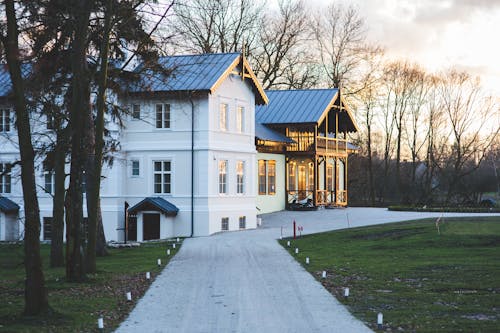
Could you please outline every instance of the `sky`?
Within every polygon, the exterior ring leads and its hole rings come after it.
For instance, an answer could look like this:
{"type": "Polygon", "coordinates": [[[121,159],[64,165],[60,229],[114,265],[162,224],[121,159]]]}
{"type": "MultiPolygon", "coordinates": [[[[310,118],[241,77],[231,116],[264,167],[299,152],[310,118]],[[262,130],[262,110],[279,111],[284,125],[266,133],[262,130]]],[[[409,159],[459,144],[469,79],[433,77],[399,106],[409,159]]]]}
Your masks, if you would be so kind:
{"type": "MultiPolygon", "coordinates": [[[[472,74],[481,76],[484,88],[500,97],[500,0],[344,0],[341,4],[353,4],[365,20],[368,40],[384,47],[388,56],[396,58],[402,57],[419,63],[431,71],[439,71],[452,66],[466,71],[472,74]]],[[[331,0],[315,0],[319,4],[328,4],[331,0]]]]}

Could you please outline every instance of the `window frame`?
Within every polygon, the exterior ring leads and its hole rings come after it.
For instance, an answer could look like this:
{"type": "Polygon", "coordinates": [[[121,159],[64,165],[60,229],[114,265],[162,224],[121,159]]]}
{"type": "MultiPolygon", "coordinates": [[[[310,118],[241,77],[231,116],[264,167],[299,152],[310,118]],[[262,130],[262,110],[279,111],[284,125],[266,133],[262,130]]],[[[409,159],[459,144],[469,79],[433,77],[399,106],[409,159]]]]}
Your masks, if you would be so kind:
{"type": "Polygon", "coordinates": [[[155,103],[155,128],[158,130],[166,129],[170,129],[172,128],[171,109],[171,105],[168,103],[155,103]],[[159,108],[160,106],[161,110],[159,108]]]}
{"type": "Polygon", "coordinates": [[[276,193],[276,160],[268,160],[267,165],[267,194],[270,195],[275,195],[276,193]],[[271,169],[271,165],[273,171],[272,176],[270,171],[271,169]]]}
{"type": "Polygon", "coordinates": [[[172,180],[173,170],[173,165],[172,160],[154,160],[152,164],[153,170],[153,193],[156,194],[171,195],[173,186],[172,180]],[[160,166],[160,170],[156,170],[157,162],[160,166]],[[160,182],[157,182],[157,176],[160,176],[160,182]],[[157,187],[158,183],[160,187],[160,191],[157,191],[157,187]],[[170,165],[167,171],[166,165],[170,165]]]}
{"type": "Polygon", "coordinates": [[[246,229],[246,216],[239,216],[238,220],[239,222],[239,229],[241,230],[246,229]]]}
{"type": "Polygon", "coordinates": [[[258,161],[258,195],[276,195],[276,160],[266,160],[262,159],[258,161]],[[270,171],[274,171],[271,173],[270,171]]]}
{"type": "Polygon", "coordinates": [[[241,160],[236,161],[236,193],[239,194],[245,194],[245,161],[241,160]]]}
{"type": "Polygon", "coordinates": [[[243,106],[238,106],[236,112],[236,122],[237,132],[240,133],[245,133],[245,107],[243,106]]]}
{"type": "Polygon", "coordinates": [[[141,105],[136,103],[134,104],[132,104],[132,119],[135,120],[140,120],[141,118],[141,105]]]}
{"type": "Polygon", "coordinates": [[[0,108],[0,133],[7,133],[11,132],[12,118],[12,113],[11,108],[0,108]]]}
{"type": "Polygon", "coordinates": [[[43,175],[44,177],[44,189],[45,193],[52,194],[54,194],[55,190],[55,175],[54,171],[50,170],[45,170],[43,175]],[[50,181],[48,182],[47,180],[49,179],[50,181]]]}
{"type": "Polygon", "coordinates": [[[219,129],[224,132],[227,132],[229,129],[229,104],[227,103],[222,103],[221,101],[219,108],[219,129]]]}
{"type": "Polygon", "coordinates": [[[0,162],[0,192],[1,194],[5,194],[12,193],[12,166],[10,163],[4,162],[0,162]]]}
{"type": "Polygon", "coordinates": [[[219,160],[217,165],[218,175],[218,193],[221,195],[228,194],[228,184],[227,180],[228,170],[228,160],[222,159],[220,160],[219,160]],[[222,169],[222,165],[224,165],[224,169],[222,169]]]}
{"type": "Polygon", "coordinates": [[[131,160],[131,177],[140,177],[140,161],[137,159],[133,159],[135,160],[131,160]],[[137,163],[137,167],[135,167],[134,163],[137,163]],[[137,174],[134,173],[134,171],[137,171],[137,174]]]}
{"type": "Polygon", "coordinates": [[[229,217],[222,217],[221,220],[221,231],[229,231],[229,217]]]}

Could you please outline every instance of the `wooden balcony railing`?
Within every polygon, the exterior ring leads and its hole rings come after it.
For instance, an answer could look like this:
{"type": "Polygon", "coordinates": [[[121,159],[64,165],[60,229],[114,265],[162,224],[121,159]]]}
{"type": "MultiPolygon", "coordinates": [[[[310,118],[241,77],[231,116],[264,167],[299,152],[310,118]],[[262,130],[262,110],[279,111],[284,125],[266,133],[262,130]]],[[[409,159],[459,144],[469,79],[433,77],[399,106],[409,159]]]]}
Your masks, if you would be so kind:
{"type": "Polygon", "coordinates": [[[315,141],[314,135],[306,134],[293,134],[288,136],[290,138],[295,141],[287,146],[287,151],[302,152],[314,152],[315,150],[319,152],[326,152],[342,154],[347,154],[347,140],[343,139],[329,138],[321,136],[317,136],[315,141]]]}

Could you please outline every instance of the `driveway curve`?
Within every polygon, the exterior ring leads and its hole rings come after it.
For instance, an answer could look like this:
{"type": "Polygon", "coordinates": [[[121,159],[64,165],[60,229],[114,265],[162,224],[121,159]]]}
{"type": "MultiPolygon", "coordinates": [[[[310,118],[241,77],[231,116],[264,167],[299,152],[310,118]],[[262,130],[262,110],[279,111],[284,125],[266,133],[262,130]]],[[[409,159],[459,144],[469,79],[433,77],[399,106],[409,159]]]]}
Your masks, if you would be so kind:
{"type": "MultiPolygon", "coordinates": [[[[422,213],[392,212],[378,208],[348,208],[307,212],[293,212],[287,211],[263,215],[263,227],[243,232],[231,232],[185,240],[181,249],[157,278],[126,320],[120,326],[116,332],[275,332],[372,332],[369,328],[355,318],[281,247],[276,240],[281,234],[285,237],[292,235],[292,220],[304,227],[304,234],[344,228],[439,216],[439,213],[422,213]]],[[[444,214],[444,216],[461,216],[482,214],[444,214]]]]}

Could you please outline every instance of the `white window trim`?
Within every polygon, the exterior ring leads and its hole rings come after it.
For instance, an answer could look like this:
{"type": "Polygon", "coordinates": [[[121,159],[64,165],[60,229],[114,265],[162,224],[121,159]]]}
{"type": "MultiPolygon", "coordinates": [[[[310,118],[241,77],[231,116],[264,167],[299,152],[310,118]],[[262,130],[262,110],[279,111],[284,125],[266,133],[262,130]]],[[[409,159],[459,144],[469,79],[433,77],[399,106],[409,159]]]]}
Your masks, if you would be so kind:
{"type": "Polygon", "coordinates": [[[141,170],[141,166],[142,164],[140,159],[136,159],[132,158],[131,160],[130,167],[130,177],[135,178],[140,178],[142,173],[141,170]],[[136,175],[133,174],[134,168],[134,162],[137,162],[138,164],[138,174],[136,175]]]}
{"type": "Polygon", "coordinates": [[[217,193],[221,196],[227,196],[229,193],[229,181],[228,183],[229,177],[229,160],[227,159],[222,158],[217,161],[217,193]],[[221,192],[221,179],[220,164],[221,162],[225,162],[225,188],[224,186],[225,192],[221,192]]]}
{"type": "MultiPolygon", "coordinates": [[[[152,159],[151,164],[151,170],[152,174],[150,183],[152,186],[152,190],[149,192],[155,194],[153,195],[172,196],[174,193],[174,162],[173,158],[169,157],[158,157],[160,158],[156,158],[152,159]],[[156,173],[154,169],[155,165],[155,162],[162,162],[162,166],[164,161],[165,162],[170,162],[170,193],[163,193],[163,182],[162,185],[162,192],[159,193],[155,192],[155,175],[156,173]]],[[[163,175],[163,171],[162,169],[162,173],[163,175]]]]}
{"type": "Polygon", "coordinates": [[[171,131],[173,127],[173,119],[172,104],[168,102],[154,102],[153,105],[154,111],[153,109],[154,115],[154,129],[157,131],[171,131]],[[162,127],[157,127],[157,105],[162,105],[162,127]],[[165,107],[165,105],[169,105],[169,127],[163,127],[164,123],[165,107]]]}
{"type": "Polygon", "coordinates": [[[229,125],[230,123],[229,118],[229,114],[230,104],[226,101],[220,101],[219,106],[219,111],[218,109],[219,115],[219,122],[218,126],[220,131],[225,132],[229,132],[229,125]],[[224,127],[222,125],[222,116],[223,112],[222,111],[223,105],[225,105],[225,113],[224,111],[225,116],[224,127]]]}
{"type": "Polygon", "coordinates": [[[235,180],[236,186],[236,194],[240,196],[245,195],[246,193],[246,166],[247,164],[245,160],[237,160],[236,163],[235,167],[236,175],[236,182],[235,180]],[[242,185],[242,190],[243,191],[239,192],[239,186],[240,185],[238,181],[238,164],[241,163],[242,163],[243,166],[242,179],[243,177],[242,182],[241,187],[242,185]]]}
{"type": "Polygon", "coordinates": [[[5,123],[2,122],[2,128],[0,128],[0,133],[9,133],[13,131],[13,109],[9,107],[0,107],[0,117],[2,117],[2,121],[4,120],[3,115],[6,110],[8,113],[8,120],[9,128],[8,130],[4,130],[3,126],[5,126],[5,123]]]}
{"type": "Polygon", "coordinates": [[[246,109],[244,105],[237,105],[236,112],[236,129],[237,133],[243,134],[247,132],[246,125],[246,118],[245,120],[246,113],[246,109]],[[241,115],[240,117],[240,110],[242,110],[241,115]]]}

